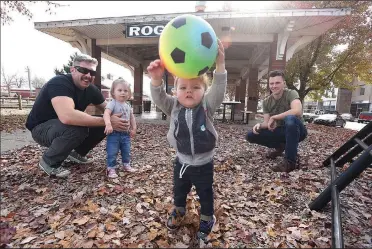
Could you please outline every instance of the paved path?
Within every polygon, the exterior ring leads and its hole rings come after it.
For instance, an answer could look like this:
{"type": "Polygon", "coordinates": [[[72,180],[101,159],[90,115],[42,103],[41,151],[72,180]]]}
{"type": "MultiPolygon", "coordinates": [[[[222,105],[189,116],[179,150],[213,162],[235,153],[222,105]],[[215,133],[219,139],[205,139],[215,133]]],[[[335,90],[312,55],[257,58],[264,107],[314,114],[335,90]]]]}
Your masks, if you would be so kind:
{"type": "Polygon", "coordinates": [[[31,133],[27,130],[17,130],[12,133],[1,132],[1,155],[5,152],[10,150],[22,148],[24,146],[29,145],[34,143],[36,144],[32,138],[31,133]]]}

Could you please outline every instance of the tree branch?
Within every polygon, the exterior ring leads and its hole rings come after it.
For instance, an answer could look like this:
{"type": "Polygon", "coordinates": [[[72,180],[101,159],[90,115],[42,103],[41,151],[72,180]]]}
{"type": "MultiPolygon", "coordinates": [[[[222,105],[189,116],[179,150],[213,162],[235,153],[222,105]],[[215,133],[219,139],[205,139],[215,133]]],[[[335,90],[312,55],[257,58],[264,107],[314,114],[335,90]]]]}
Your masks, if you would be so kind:
{"type": "Polygon", "coordinates": [[[354,52],[353,49],[350,49],[345,57],[337,67],[323,80],[324,84],[322,85],[324,86],[328,85],[333,79],[338,70],[344,65],[346,61],[352,53],[350,52],[354,52]]]}

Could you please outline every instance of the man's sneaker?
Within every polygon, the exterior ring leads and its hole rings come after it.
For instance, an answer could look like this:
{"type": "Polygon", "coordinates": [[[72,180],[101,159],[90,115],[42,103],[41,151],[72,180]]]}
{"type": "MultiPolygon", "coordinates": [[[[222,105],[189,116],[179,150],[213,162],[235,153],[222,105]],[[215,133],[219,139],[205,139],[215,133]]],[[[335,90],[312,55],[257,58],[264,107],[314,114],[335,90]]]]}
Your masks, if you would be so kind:
{"type": "Polygon", "coordinates": [[[117,178],[118,176],[116,172],[115,168],[108,168],[107,171],[107,176],[110,178],[117,178]]]}
{"type": "Polygon", "coordinates": [[[173,231],[179,228],[185,216],[185,215],[184,211],[183,213],[179,211],[176,209],[174,209],[168,218],[166,225],[167,228],[171,231],[173,231]]]}
{"type": "Polygon", "coordinates": [[[122,167],[124,171],[131,172],[135,172],[136,170],[135,169],[131,167],[130,163],[123,163],[123,166],[122,167]]]}
{"type": "Polygon", "coordinates": [[[213,214],[213,219],[209,221],[201,220],[200,221],[200,225],[199,230],[197,234],[197,237],[202,240],[206,243],[207,243],[206,240],[207,237],[211,232],[215,223],[216,223],[216,218],[213,214]]]}
{"type": "Polygon", "coordinates": [[[284,172],[288,173],[294,170],[299,168],[297,164],[296,166],[296,163],[290,161],[285,158],[283,158],[283,160],[276,165],[271,167],[271,169],[275,172],[284,172]]]}
{"type": "Polygon", "coordinates": [[[266,158],[273,159],[274,159],[279,156],[282,156],[285,149],[285,145],[283,144],[281,144],[279,148],[275,148],[274,150],[270,150],[266,155],[266,158]]]}
{"type": "Polygon", "coordinates": [[[93,162],[93,160],[86,158],[88,157],[82,156],[75,151],[74,150],[69,154],[68,159],[76,163],[83,164],[88,164],[93,162]]]}
{"type": "Polygon", "coordinates": [[[54,177],[64,178],[68,176],[71,172],[67,169],[59,165],[59,167],[52,167],[41,158],[40,162],[39,163],[39,167],[50,176],[56,176],[54,177]]]}

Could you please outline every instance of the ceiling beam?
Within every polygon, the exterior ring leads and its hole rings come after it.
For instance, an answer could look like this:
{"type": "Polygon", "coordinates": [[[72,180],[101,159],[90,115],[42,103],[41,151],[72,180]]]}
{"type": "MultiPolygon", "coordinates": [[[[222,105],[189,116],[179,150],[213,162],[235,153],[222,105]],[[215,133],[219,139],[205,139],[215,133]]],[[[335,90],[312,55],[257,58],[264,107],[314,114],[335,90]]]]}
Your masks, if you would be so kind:
{"type": "Polygon", "coordinates": [[[287,60],[291,59],[295,52],[306,46],[306,45],[318,37],[316,36],[303,36],[295,42],[291,47],[287,49],[286,57],[286,61],[289,61],[287,60]]]}
{"type": "Polygon", "coordinates": [[[101,54],[102,58],[104,58],[112,62],[124,67],[124,68],[128,68],[126,69],[130,70],[132,77],[134,77],[134,68],[131,67],[131,66],[124,62],[120,59],[116,57],[111,54],[109,55],[102,51],[101,54]]]}
{"type": "Polygon", "coordinates": [[[105,52],[109,55],[111,55],[126,63],[132,65],[130,66],[138,67],[141,63],[141,61],[136,58],[134,58],[127,54],[115,48],[109,46],[108,48],[105,46],[101,46],[102,51],[107,51],[109,52],[105,52]]]}
{"type": "MultiPolygon", "coordinates": [[[[237,46],[237,43],[268,43],[273,42],[274,38],[274,34],[252,34],[248,35],[244,34],[224,34],[224,32],[216,33],[216,35],[222,39],[225,37],[225,39],[230,41],[237,46]]],[[[135,38],[127,38],[123,36],[119,38],[101,39],[97,39],[96,42],[97,45],[146,45],[153,44],[155,45],[159,43],[159,37],[155,37],[143,39],[135,38]]]]}
{"type": "Polygon", "coordinates": [[[284,55],[288,39],[290,35],[290,33],[293,29],[296,21],[292,20],[290,21],[289,21],[285,28],[282,32],[278,34],[277,49],[276,56],[276,60],[283,60],[284,55]]]}
{"type": "Polygon", "coordinates": [[[249,69],[249,68],[254,67],[255,64],[257,64],[258,60],[261,59],[263,54],[267,51],[269,47],[265,45],[260,45],[256,46],[249,61],[248,62],[248,67],[243,68],[241,72],[241,75],[242,79],[246,79],[248,77],[249,69]]]}

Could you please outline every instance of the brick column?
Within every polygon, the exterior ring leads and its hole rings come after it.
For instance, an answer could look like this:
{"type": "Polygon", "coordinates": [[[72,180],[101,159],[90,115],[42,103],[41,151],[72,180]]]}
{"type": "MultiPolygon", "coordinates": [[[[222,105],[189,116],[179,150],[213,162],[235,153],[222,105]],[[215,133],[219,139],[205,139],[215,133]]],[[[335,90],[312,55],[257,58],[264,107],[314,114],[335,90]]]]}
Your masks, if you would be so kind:
{"type": "MultiPolygon", "coordinates": [[[[278,34],[275,34],[274,36],[274,40],[270,45],[269,66],[268,71],[268,74],[269,72],[275,70],[280,70],[284,71],[285,70],[286,62],[286,56],[287,46],[286,44],[284,55],[282,60],[277,60],[276,58],[277,48],[278,38],[278,34]]],[[[270,94],[269,86],[269,83],[267,83],[267,90],[270,94]]]]}
{"type": "MultiPolygon", "coordinates": [[[[258,68],[252,68],[249,70],[248,81],[247,100],[247,111],[251,111],[254,113],[258,112],[257,111],[258,99],[258,68]]],[[[250,115],[249,119],[254,119],[255,117],[255,115],[253,114],[251,115],[250,115]]]]}
{"type": "Polygon", "coordinates": [[[134,91],[133,96],[134,94],[133,105],[133,110],[134,114],[141,114],[142,112],[142,104],[143,84],[143,69],[141,64],[140,66],[135,68],[134,71],[134,91]]]}

